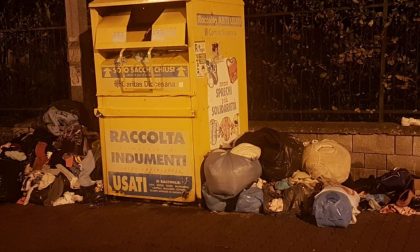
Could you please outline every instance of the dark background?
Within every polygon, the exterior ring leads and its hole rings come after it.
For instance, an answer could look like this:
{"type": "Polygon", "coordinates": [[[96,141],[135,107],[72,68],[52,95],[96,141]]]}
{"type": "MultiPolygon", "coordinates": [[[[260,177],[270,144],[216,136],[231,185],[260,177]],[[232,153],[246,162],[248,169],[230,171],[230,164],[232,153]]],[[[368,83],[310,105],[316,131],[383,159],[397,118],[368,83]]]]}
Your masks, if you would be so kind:
{"type": "MultiPolygon", "coordinates": [[[[385,56],[384,81],[384,121],[399,123],[401,116],[420,117],[419,107],[420,75],[420,1],[396,0],[388,1],[387,32],[385,37],[383,18],[384,0],[245,0],[247,59],[247,72],[249,115],[251,120],[335,121],[379,121],[379,94],[381,71],[381,56],[385,56]],[[386,49],[381,45],[384,38],[386,49]]],[[[65,8],[63,0],[25,0],[17,1],[7,0],[0,3],[0,125],[7,126],[27,118],[39,115],[51,102],[70,97],[70,87],[67,58],[67,43],[65,21],[65,8]]]]}

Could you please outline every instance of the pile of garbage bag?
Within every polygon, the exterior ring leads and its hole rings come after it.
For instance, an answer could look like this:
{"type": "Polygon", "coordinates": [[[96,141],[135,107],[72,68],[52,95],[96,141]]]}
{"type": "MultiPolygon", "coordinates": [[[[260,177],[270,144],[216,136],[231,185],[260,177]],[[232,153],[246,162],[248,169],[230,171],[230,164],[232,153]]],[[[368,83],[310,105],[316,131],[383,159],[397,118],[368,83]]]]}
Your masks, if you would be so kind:
{"type": "Polygon", "coordinates": [[[349,151],[340,144],[333,140],[327,139],[302,142],[288,133],[283,133],[267,127],[253,132],[247,132],[234,141],[231,148],[214,150],[209,153],[203,163],[203,174],[202,193],[205,204],[209,210],[217,212],[230,211],[276,215],[284,213],[290,213],[313,218],[319,227],[346,227],[357,222],[356,216],[363,210],[378,211],[382,213],[395,212],[406,215],[419,214],[414,208],[420,208],[420,197],[416,199],[415,194],[415,185],[417,184],[417,192],[420,196],[420,180],[403,168],[397,168],[377,178],[373,177],[353,181],[350,175],[351,159],[349,151]]]}
{"type": "Polygon", "coordinates": [[[87,202],[91,203],[100,202],[104,199],[102,179],[102,169],[100,149],[99,134],[89,130],[89,121],[87,113],[82,104],[74,101],[59,101],[49,106],[39,119],[34,127],[0,146],[0,201],[7,202],[16,202],[23,205],[33,203],[48,206],[54,206],[79,202],[87,202]]]}

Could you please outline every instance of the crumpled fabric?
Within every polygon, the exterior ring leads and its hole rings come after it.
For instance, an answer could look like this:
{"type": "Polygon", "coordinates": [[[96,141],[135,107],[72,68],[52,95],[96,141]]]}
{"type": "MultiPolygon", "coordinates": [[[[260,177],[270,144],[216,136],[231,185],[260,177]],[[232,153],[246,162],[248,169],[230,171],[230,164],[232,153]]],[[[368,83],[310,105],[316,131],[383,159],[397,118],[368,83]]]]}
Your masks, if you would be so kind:
{"type": "Polygon", "coordinates": [[[31,195],[33,191],[38,185],[34,185],[32,186],[28,189],[25,197],[21,199],[23,199],[23,203],[21,200],[18,200],[18,203],[24,205],[28,205],[31,195]]]}
{"type": "Polygon", "coordinates": [[[81,162],[81,171],[79,175],[79,181],[81,186],[89,187],[90,186],[94,185],[96,182],[91,179],[90,175],[94,169],[95,167],[95,162],[94,158],[93,153],[90,149],[87,153],[87,154],[83,160],[81,162]]]}
{"type": "Polygon", "coordinates": [[[11,158],[11,159],[19,161],[23,161],[27,158],[24,152],[16,151],[5,151],[4,155],[7,157],[11,158]]]}
{"type": "Polygon", "coordinates": [[[384,214],[389,213],[398,213],[405,216],[418,215],[420,215],[420,212],[418,212],[415,210],[407,206],[405,207],[400,207],[394,204],[388,204],[379,211],[379,212],[384,214]]]}
{"type": "Polygon", "coordinates": [[[359,193],[360,198],[363,199],[367,200],[369,205],[372,210],[374,210],[378,211],[382,209],[382,206],[387,204],[390,202],[390,198],[387,195],[383,194],[371,194],[363,192],[359,193]]]}
{"type": "Polygon", "coordinates": [[[279,191],[275,189],[275,182],[268,182],[263,184],[263,207],[264,213],[269,214],[274,214],[279,212],[283,210],[283,200],[281,198],[283,194],[279,191]],[[279,204],[280,202],[276,201],[273,202],[273,199],[281,199],[281,205],[282,205],[281,210],[279,210],[279,204]],[[273,209],[277,211],[270,210],[273,209]],[[271,205],[276,204],[273,206],[271,205]]]}
{"type": "Polygon", "coordinates": [[[260,178],[259,178],[257,182],[255,183],[256,185],[259,189],[263,189],[264,184],[267,183],[266,181],[260,178]]]}
{"type": "Polygon", "coordinates": [[[5,148],[6,149],[11,147],[13,145],[9,142],[7,143],[6,143],[0,146],[0,154],[1,154],[3,150],[1,149],[5,148]]]}
{"type": "Polygon", "coordinates": [[[48,186],[54,182],[55,178],[55,176],[54,175],[49,173],[45,173],[42,177],[40,181],[39,182],[38,186],[38,190],[42,190],[48,187],[48,186]]]}
{"type": "Polygon", "coordinates": [[[261,148],[260,148],[257,146],[247,143],[242,143],[238,145],[231,149],[231,153],[234,154],[248,158],[252,160],[258,160],[261,154],[261,148]]]}
{"type": "Polygon", "coordinates": [[[310,189],[314,189],[315,187],[315,186],[320,182],[316,180],[311,178],[311,177],[308,173],[304,172],[297,170],[299,171],[295,171],[293,174],[288,180],[289,185],[294,185],[300,183],[304,184],[310,188],[310,189]]]}
{"type": "Polygon", "coordinates": [[[48,146],[47,142],[39,141],[36,146],[35,149],[35,153],[36,157],[32,167],[35,170],[41,170],[43,165],[48,163],[49,160],[46,151],[46,149],[48,146]]]}
{"type": "Polygon", "coordinates": [[[70,187],[73,189],[80,189],[80,183],[78,178],[74,175],[66,168],[62,165],[61,164],[57,164],[56,167],[70,182],[70,187]]]}
{"type": "Polygon", "coordinates": [[[38,170],[34,170],[36,171],[33,171],[26,176],[22,184],[21,190],[25,192],[25,191],[28,192],[32,186],[38,187],[39,183],[42,179],[42,177],[44,174],[44,173],[38,170]]]}
{"type": "Polygon", "coordinates": [[[284,178],[286,179],[283,179],[279,181],[275,182],[275,189],[278,190],[285,190],[291,187],[291,186],[288,181],[290,180],[288,178],[284,178]]]}
{"type": "Polygon", "coordinates": [[[83,196],[78,195],[73,192],[68,192],[68,191],[64,193],[62,197],[59,198],[52,203],[53,206],[63,205],[70,204],[74,204],[74,203],[83,201],[83,196]]]}
{"type": "Polygon", "coordinates": [[[63,127],[61,134],[57,139],[57,143],[61,148],[74,153],[80,154],[82,153],[83,135],[82,125],[81,125],[77,122],[73,122],[73,123],[63,127]]]}
{"type": "Polygon", "coordinates": [[[78,116],[72,113],[67,112],[65,111],[59,110],[55,107],[53,106],[48,109],[48,111],[44,113],[43,117],[43,121],[46,125],[48,129],[53,135],[58,136],[62,135],[66,127],[75,123],[78,123],[78,116]]]}
{"type": "Polygon", "coordinates": [[[283,199],[281,198],[275,198],[268,204],[269,206],[269,210],[273,212],[282,212],[284,208],[284,206],[283,199]]]}
{"type": "Polygon", "coordinates": [[[62,176],[58,176],[52,184],[48,192],[47,198],[41,203],[46,206],[52,206],[52,203],[58,199],[59,197],[63,195],[64,189],[64,180],[62,176]]]}

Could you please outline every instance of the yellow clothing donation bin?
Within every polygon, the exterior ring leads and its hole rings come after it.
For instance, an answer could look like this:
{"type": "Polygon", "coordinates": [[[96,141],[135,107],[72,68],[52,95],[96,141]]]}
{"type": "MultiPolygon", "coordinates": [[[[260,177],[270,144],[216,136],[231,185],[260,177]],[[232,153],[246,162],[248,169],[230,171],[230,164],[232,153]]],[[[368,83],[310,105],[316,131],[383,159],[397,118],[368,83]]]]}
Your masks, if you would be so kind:
{"type": "Polygon", "coordinates": [[[99,117],[105,192],[110,195],[180,202],[191,202],[201,198],[201,165],[207,152],[229,143],[248,129],[245,48],[244,5],[242,0],[187,0],[183,1],[149,0],[94,0],[90,5],[98,104],[95,114],[99,117]]]}

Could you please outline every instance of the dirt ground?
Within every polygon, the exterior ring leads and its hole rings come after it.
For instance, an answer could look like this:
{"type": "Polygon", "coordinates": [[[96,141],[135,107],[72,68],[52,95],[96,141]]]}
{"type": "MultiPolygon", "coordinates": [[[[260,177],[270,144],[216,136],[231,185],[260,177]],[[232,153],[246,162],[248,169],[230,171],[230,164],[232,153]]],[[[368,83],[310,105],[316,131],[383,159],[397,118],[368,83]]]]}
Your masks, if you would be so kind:
{"type": "Polygon", "coordinates": [[[372,212],[364,212],[358,216],[358,222],[346,228],[319,228],[309,220],[303,220],[291,214],[283,214],[278,216],[232,213],[213,213],[196,206],[177,206],[164,204],[120,201],[97,206],[82,204],[51,207],[32,205],[24,206],[9,204],[0,204],[0,251],[166,251],[312,251],[338,251],[342,252],[357,251],[420,251],[420,216],[407,217],[396,214],[384,215],[372,212]]]}

